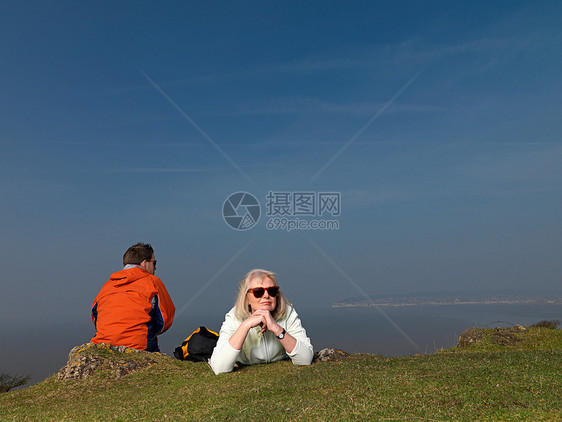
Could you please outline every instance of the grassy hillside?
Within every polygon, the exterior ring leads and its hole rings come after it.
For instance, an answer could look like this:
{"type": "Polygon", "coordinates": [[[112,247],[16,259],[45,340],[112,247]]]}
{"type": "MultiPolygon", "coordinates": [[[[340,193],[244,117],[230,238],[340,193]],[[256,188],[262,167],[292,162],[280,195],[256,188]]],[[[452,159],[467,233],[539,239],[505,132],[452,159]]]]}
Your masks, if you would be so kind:
{"type": "MultiPolygon", "coordinates": [[[[216,377],[205,363],[182,362],[163,356],[151,355],[156,363],[117,379],[113,369],[99,370],[92,376],[82,381],[57,381],[55,376],[27,389],[0,394],[0,420],[293,420],[562,420],[562,331],[530,327],[513,346],[502,346],[490,342],[493,330],[486,330],[481,342],[462,348],[453,348],[435,354],[393,358],[374,355],[356,354],[341,360],[314,364],[307,367],[297,367],[286,361],[268,365],[255,365],[216,377]]],[[[107,353],[109,359],[126,359],[125,354],[107,353]]]]}

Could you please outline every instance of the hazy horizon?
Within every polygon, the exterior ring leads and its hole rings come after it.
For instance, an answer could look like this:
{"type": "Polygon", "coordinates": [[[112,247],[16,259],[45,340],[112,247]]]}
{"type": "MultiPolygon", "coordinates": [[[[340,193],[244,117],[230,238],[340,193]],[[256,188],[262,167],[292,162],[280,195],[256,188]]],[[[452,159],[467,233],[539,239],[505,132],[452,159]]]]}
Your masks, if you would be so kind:
{"type": "MultiPolygon", "coordinates": [[[[439,349],[455,346],[459,335],[465,330],[474,326],[510,326],[505,323],[529,325],[544,320],[562,319],[562,305],[460,305],[440,306],[422,305],[414,307],[396,307],[384,308],[385,316],[373,308],[343,308],[305,309],[300,315],[316,352],[325,347],[335,347],[351,353],[370,353],[388,356],[403,356],[418,353],[432,353],[439,349]],[[405,337],[388,322],[387,316],[404,331],[405,337]]],[[[70,348],[89,342],[94,333],[93,327],[89,321],[73,322],[67,322],[59,326],[59,330],[49,324],[40,324],[28,328],[25,333],[15,328],[11,330],[1,329],[0,335],[11,342],[0,345],[0,354],[3,358],[2,371],[13,374],[32,375],[31,384],[38,382],[55,373],[66,363],[70,348]]],[[[159,338],[161,351],[171,356],[174,349],[200,324],[214,330],[219,330],[224,314],[191,314],[189,319],[181,319],[159,338]]]]}

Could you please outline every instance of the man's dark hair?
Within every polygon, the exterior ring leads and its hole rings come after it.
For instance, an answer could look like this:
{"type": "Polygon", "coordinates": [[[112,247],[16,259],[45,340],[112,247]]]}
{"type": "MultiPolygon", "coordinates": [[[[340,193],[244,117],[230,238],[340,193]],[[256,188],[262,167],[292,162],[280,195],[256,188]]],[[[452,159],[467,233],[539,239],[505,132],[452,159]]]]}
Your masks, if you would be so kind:
{"type": "Polygon", "coordinates": [[[140,265],[144,260],[149,261],[151,260],[154,253],[154,251],[151,245],[147,243],[138,243],[131,246],[125,253],[123,257],[123,265],[132,264],[140,265]]]}

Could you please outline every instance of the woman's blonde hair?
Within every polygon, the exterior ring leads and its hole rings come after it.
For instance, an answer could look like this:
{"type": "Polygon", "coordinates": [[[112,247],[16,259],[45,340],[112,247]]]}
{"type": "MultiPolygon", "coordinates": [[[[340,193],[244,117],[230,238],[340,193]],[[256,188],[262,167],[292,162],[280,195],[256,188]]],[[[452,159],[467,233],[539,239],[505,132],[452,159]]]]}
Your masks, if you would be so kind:
{"type": "MultiPolygon", "coordinates": [[[[239,290],[235,305],[235,315],[239,318],[243,320],[247,318],[251,315],[251,311],[247,297],[251,280],[257,277],[262,281],[265,277],[269,277],[273,281],[274,285],[279,286],[274,272],[262,269],[253,269],[245,275],[244,279],[239,282],[239,290]]],[[[271,313],[274,320],[278,320],[284,317],[286,313],[286,307],[291,304],[284,296],[280,289],[276,297],[276,307],[271,313]]]]}

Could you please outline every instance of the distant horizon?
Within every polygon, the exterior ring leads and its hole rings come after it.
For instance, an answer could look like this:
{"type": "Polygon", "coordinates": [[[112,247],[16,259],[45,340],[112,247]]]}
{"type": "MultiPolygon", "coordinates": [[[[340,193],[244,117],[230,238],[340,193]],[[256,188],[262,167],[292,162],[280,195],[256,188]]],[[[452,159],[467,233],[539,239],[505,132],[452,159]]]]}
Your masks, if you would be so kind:
{"type": "MultiPolygon", "coordinates": [[[[373,353],[391,356],[403,356],[421,352],[432,353],[442,347],[453,347],[461,332],[473,326],[480,326],[495,322],[506,321],[515,324],[529,325],[544,320],[562,319],[562,305],[503,305],[496,307],[487,305],[443,306],[434,307],[421,305],[416,307],[398,307],[384,308],[385,312],[412,337],[421,350],[417,350],[389,324],[381,314],[372,308],[325,308],[321,310],[298,310],[308,335],[311,339],[316,352],[325,347],[335,347],[351,353],[373,353]]],[[[14,342],[11,353],[2,352],[4,359],[0,371],[19,375],[32,374],[31,383],[39,382],[62,367],[66,362],[68,353],[72,347],[89,342],[92,329],[88,324],[69,323],[56,327],[38,326],[26,333],[18,334],[23,339],[18,342],[28,346],[23,349],[14,342]],[[56,340],[56,343],[47,343],[47,339],[56,340]],[[81,330],[87,326],[89,331],[81,330]],[[70,324],[75,326],[69,331],[70,324]]],[[[181,320],[168,332],[160,336],[161,351],[171,356],[174,349],[199,325],[204,325],[211,329],[219,330],[222,317],[215,314],[213,321],[200,315],[203,319],[192,321],[181,320]]],[[[18,339],[13,333],[4,329],[0,334],[10,342],[18,339]]]]}
{"type": "MultiPolygon", "coordinates": [[[[473,296],[473,297],[489,295],[495,295],[505,297],[525,297],[531,299],[548,299],[547,295],[553,295],[556,300],[562,301],[562,289],[478,289],[468,290],[421,291],[404,293],[384,294],[370,295],[369,299],[394,298],[434,297],[461,296],[473,296]]],[[[354,301],[363,301],[368,299],[362,296],[355,296],[347,298],[341,300],[341,302],[354,301]]]]}

